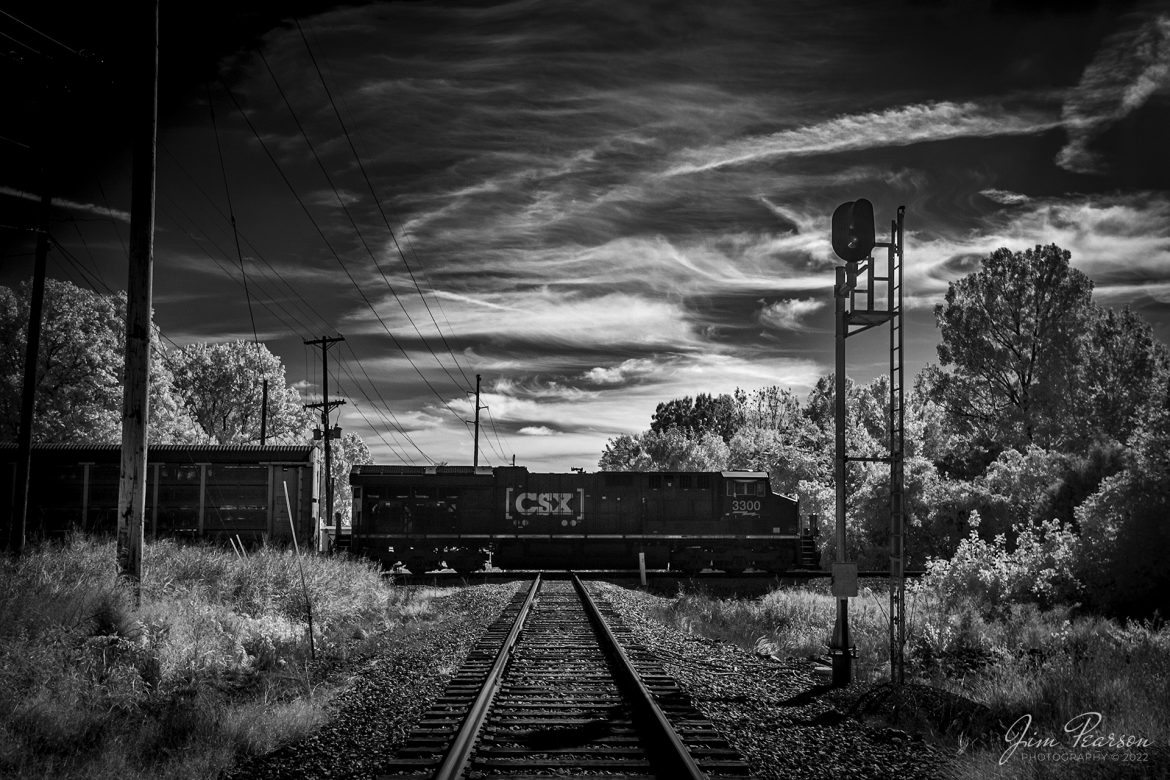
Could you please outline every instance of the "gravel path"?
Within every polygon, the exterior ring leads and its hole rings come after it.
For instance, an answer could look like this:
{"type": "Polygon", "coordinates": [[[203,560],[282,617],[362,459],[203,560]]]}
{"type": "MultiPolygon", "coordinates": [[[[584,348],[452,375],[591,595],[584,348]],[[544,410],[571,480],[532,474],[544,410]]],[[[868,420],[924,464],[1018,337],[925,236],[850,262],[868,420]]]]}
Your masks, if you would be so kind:
{"type": "Polygon", "coordinates": [[[433,604],[441,619],[406,625],[387,640],[384,651],[351,672],[353,678],[332,704],[336,712],[330,724],[304,740],[285,746],[269,754],[245,760],[220,778],[224,780],[300,780],[310,778],[370,779],[378,776],[380,764],[402,744],[409,729],[442,691],[487,626],[497,618],[519,586],[515,583],[481,585],[460,589],[433,604]]]}
{"type": "Polygon", "coordinates": [[[678,631],[648,616],[648,610],[669,603],[669,599],[600,582],[593,591],[610,601],[640,643],[661,659],[667,673],[673,675],[688,692],[699,710],[713,721],[762,778],[888,778],[933,780],[949,773],[946,755],[916,737],[894,729],[872,729],[844,717],[837,707],[846,707],[853,693],[826,690],[827,677],[815,675],[813,661],[798,659],[777,660],[763,658],[734,646],[678,631]]]}

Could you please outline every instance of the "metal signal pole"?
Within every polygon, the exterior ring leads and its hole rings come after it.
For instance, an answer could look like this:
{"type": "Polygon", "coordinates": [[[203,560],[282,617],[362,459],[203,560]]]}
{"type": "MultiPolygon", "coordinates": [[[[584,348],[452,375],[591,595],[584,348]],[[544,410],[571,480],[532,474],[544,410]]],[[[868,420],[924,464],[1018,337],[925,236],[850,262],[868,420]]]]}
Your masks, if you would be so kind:
{"type": "Polygon", "coordinates": [[[131,226],[127,296],[126,343],[117,529],[117,552],[120,574],[133,583],[138,599],[142,572],[149,409],[149,371],[152,329],[151,325],[153,246],[155,211],[155,174],[157,155],[158,38],[159,5],[157,0],[150,4],[150,18],[145,26],[142,98],[136,102],[141,112],[136,121],[132,173],[131,226]]]}
{"type": "Polygon", "coordinates": [[[834,251],[846,264],[836,268],[836,442],[837,554],[833,574],[833,592],[838,598],[838,613],[831,646],[834,686],[844,686],[851,681],[851,659],[856,652],[849,642],[847,598],[857,595],[856,564],[848,563],[845,554],[846,500],[846,465],[849,460],[887,462],[890,467],[890,643],[891,681],[898,686],[904,681],[903,651],[905,640],[904,599],[904,435],[903,244],[905,207],[898,207],[897,220],[891,222],[891,241],[876,242],[872,206],[865,198],[842,204],[833,214],[832,239],[834,251]],[[846,448],[845,339],[887,322],[890,326],[890,352],[889,457],[848,457],[846,448]],[[885,276],[878,276],[871,252],[876,246],[889,249],[885,276]],[[886,300],[883,308],[875,294],[877,284],[885,284],[886,300]]]}
{"type": "Polygon", "coordinates": [[[856,650],[851,641],[848,618],[848,597],[853,594],[838,582],[839,573],[848,565],[846,553],[846,372],[846,338],[848,334],[848,315],[845,304],[848,293],[846,269],[840,266],[836,270],[835,303],[835,466],[836,520],[835,527],[836,565],[833,574],[833,593],[837,598],[837,613],[830,647],[833,686],[846,687],[852,680],[852,660],[856,650]]]}
{"type": "Polygon", "coordinates": [[[481,411],[480,398],[481,375],[477,374],[476,379],[475,405],[474,432],[474,449],[473,466],[478,468],[479,452],[479,446],[478,442],[479,438],[480,422],[480,409],[481,411]]]}
{"type": "MultiPolygon", "coordinates": [[[[303,344],[322,347],[323,370],[322,375],[323,399],[322,403],[304,404],[305,408],[321,408],[322,432],[324,447],[324,461],[327,522],[334,522],[333,513],[333,487],[331,467],[332,459],[330,441],[332,437],[332,431],[329,424],[329,413],[333,408],[345,404],[344,400],[330,402],[328,391],[328,362],[327,355],[329,346],[334,343],[345,341],[344,337],[324,337],[314,340],[306,340],[303,344]]],[[[340,522],[335,522],[333,549],[336,549],[341,535],[340,522]]]]}

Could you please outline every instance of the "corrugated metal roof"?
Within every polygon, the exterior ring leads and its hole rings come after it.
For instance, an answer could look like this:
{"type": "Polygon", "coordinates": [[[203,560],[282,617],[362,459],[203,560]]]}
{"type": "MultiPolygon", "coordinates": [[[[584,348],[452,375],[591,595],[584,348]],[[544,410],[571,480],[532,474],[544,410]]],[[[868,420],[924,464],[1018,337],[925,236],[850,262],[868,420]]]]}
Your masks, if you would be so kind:
{"type": "MultiPolygon", "coordinates": [[[[303,452],[313,449],[315,445],[269,445],[247,444],[216,445],[206,444],[153,444],[149,446],[149,451],[166,452],[191,452],[195,451],[228,452],[303,452]]],[[[71,450],[120,451],[121,445],[105,443],[90,444],[48,443],[36,443],[31,446],[36,451],[66,451],[71,450]]],[[[19,445],[9,442],[0,442],[0,450],[15,450],[19,445]]]]}
{"type": "Polygon", "coordinates": [[[428,466],[364,464],[353,467],[353,473],[372,475],[403,476],[424,475],[454,475],[477,476],[491,476],[493,472],[492,466],[428,466]]]}
{"type": "MultiPolygon", "coordinates": [[[[168,461],[237,463],[260,462],[308,462],[317,457],[314,445],[263,445],[249,444],[227,445],[168,444],[164,445],[150,445],[147,452],[148,460],[155,463],[168,461]]],[[[82,445],[58,443],[33,444],[32,453],[38,459],[58,462],[71,461],[118,462],[122,445],[105,443],[82,445]]],[[[14,462],[19,446],[10,442],[0,443],[0,461],[14,462]]]]}

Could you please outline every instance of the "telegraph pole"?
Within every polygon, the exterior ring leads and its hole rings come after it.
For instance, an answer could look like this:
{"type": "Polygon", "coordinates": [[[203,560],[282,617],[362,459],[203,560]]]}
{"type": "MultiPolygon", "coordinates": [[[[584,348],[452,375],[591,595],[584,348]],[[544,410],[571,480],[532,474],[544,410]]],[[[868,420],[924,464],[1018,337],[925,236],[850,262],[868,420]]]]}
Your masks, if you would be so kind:
{"type": "Polygon", "coordinates": [[[136,598],[140,598],[144,526],[149,405],[149,369],[151,346],[152,269],[155,210],[155,175],[157,152],[158,32],[159,8],[157,0],[150,4],[150,16],[144,25],[144,57],[140,100],[135,101],[142,111],[136,119],[132,175],[131,222],[127,295],[126,344],[117,530],[117,552],[120,574],[135,585],[136,598]]]}
{"type": "MultiPolygon", "coordinates": [[[[323,399],[321,403],[305,404],[305,408],[321,408],[322,432],[324,447],[324,461],[327,522],[334,522],[333,513],[333,488],[331,468],[332,459],[330,442],[333,437],[333,432],[329,424],[329,412],[334,408],[344,404],[345,400],[329,401],[328,386],[328,349],[332,344],[344,341],[344,336],[324,337],[314,340],[306,340],[303,344],[321,347],[323,366],[322,377],[323,399]]],[[[340,522],[335,522],[333,549],[336,549],[341,533],[340,522]]]]}
{"type": "Polygon", "coordinates": [[[40,227],[37,240],[26,347],[21,412],[15,480],[10,518],[9,537],[6,541],[12,554],[18,557],[23,554],[27,536],[27,515],[29,480],[31,469],[31,444],[35,410],[36,378],[43,307],[51,212],[51,198],[46,188],[41,200],[40,227]]]}
{"type": "Polygon", "coordinates": [[[261,446],[266,445],[267,433],[268,398],[269,392],[269,380],[266,378],[262,380],[262,396],[261,415],[260,442],[261,446]]]}

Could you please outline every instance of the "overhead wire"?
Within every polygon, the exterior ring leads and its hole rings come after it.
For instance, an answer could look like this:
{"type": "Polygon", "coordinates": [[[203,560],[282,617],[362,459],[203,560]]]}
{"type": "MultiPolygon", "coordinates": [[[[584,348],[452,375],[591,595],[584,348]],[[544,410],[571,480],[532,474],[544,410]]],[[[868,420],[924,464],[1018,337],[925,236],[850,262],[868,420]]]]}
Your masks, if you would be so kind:
{"type": "MultiPolygon", "coordinates": [[[[320,81],[328,101],[331,107],[373,201],[392,240],[396,249],[427,312],[448,353],[468,386],[472,385],[470,380],[460,364],[443,331],[439,325],[430,307],[404,251],[398,240],[397,234],[390,222],[361,155],[358,151],[344,119],[329,87],[328,82],[314,52],[311,44],[299,20],[294,18],[294,23],[297,28],[307,53],[320,81]]],[[[440,298],[436,295],[436,301],[449,329],[451,327],[440,298]]],[[[489,413],[489,422],[498,443],[499,435],[494,422],[489,413]]],[[[265,59],[265,64],[271,76],[272,72],[265,59]]],[[[409,249],[409,239],[404,235],[404,239],[409,249]]],[[[382,275],[389,287],[389,280],[382,275]]],[[[500,453],[503,458],[502,443],[500,453]]],[[[274,83],[277,80],[273,74],[274,83]]],[[[414,325],[413,318],[410,323],[414,325]]],[[[415,330],[419,332],[416,325],[415,330]]],[[[419,333],[421,339],[423,334],[419,333]]]]}
{"type": "Polygon", "coordinates": [[[354,277],[321,227],[288,177],[254,124],[240,105],[230,88],[223,84],[229,98],[285,184],[335,260],[346,275],[352,285],[393,343],[399,349],[423,382],[440,403],[452,416],[468,425],[442,396],[410,356],[378,312],[361,286],[354,277]]]}
{"type": "Polygon", "coordinates": [[[402,435],[424,458],[433,463],[434,461],[413,439],[406,431],[389,404],[378,389],[376,384],[365,369],[364,362],[359,359],[351,344],[347,341],[346,346],[354,357],[356,364],[362,372],[370,386],[374,391],[385,410],[393,421],[393,425],[402,435]]]}
{"type": "Polygon", "coordinates": [[[49,35],[27,23],[8,12],[0,9],[0,14],[9,18],[48,41],[60,47],[74,56],[80,56],[79,52],[66,44],[49,35]]]}
{"type": "MultiPolygon", "coordinates": [[[[391,451],[403,463],[409,462],[393,443],[388,441],[383,434],[381,429],[368,418],[362,410],[360,404],[354,403],[351,396],[350,401],[353,408],[362,418],[370,429],[391,451]]],[[[375,411],[379,413],[384,424],[388,423],[387,416],[379,411],[368,394],[357,379],[349,369],[343,356],[339,356],[340,371],[343,371],[360,393],[375,411]]],[[[371,386],[376,390],[376,386],[371,382],[371,386]]]]}
{"type": "Polygon", "coordinates": [[[489,406],[484,406],[485,411],[487,411],[490,426],[497,442],[499,448],[495,448],[497,452],[501,457],[502,461],[506,463],[508,459],[504,451],[503,445],[500,441],[498,433],[489,406]]]}
{"type": "Polygon", "coordinates": [[[333,193],[342,211],[345,215],[357,238],[403,313],[423,345],[454,384],[459,387],[459,382],[450,372],[428,342],[396,290],[386,275],[357,223],[357,222],[314,145],[263,52],[259,50],[258,55],[265,67],[280,97],[317,165],[333,193]]]}
{"type": "Polygon", "coordinates": [[[220,169],[222,176],[227,207],[240,269],[247,306],[254,337],[254,342],[258,345],[259,341],[250,293],[248,289],[247,276],[242,252],[240,245],[239,233],[231,197],[231,190],[227,175],[227,171],[215,116],[214,104],[211,93],[211,85],[207,82],[206,87],[209,109],[220,169]]]}
{"type": "MultiPolygon", "coordinates": [[[[284,276],[264,255],[243,230],[239,231],[239,235],[245,245],[249,247],[250,255],[262,264],[276,281],[282,284],[309,319],[316,319],[326,329],[332,328],[332,321],[319,312],[284,276]]],[[[225,222],[229,216],[220,209],[215,200],[174,154],[164,145],[160,145],[164,154],[188,180],[225,222]]],[[[302,332],[311,332],[320,328],[305,328],[302,332]]]]}
{"type": "Polygon", "coordinates": [[[299,21],[293,18],[306,50],[321,83],[327,98],[374,203],[417,292],[448,353],[463,377],[467,386],[471,385],[470,380],[460,364],[444,333],[437,322],[410,264],[398,241],[397,235],[387,216],[361,156],[357,149],[347,126],[340,112],[310,43],[299,21]]]}
{"type": "MultiPolygon", "coordinates": [[[[190,217],[182,207],[167,194],[160,192],[160,199],[166,201],[159,209],[160,215],[164,215],[210,260],[226,275],[234,281],[240,283],[239,278],[211,252],[206,249],[195,235],[177,220],[171,212],[172,208],[186,218],[198,231],[202,232],[205,240],[230,262],[230,254],[213,239],[206,232],[195,220],[190,217]]],[[[259,303],[290,332],[306,332],[312,329],[298,318],[292,310],[281,312],[268,305],[264,300],[259,303]]]]}

